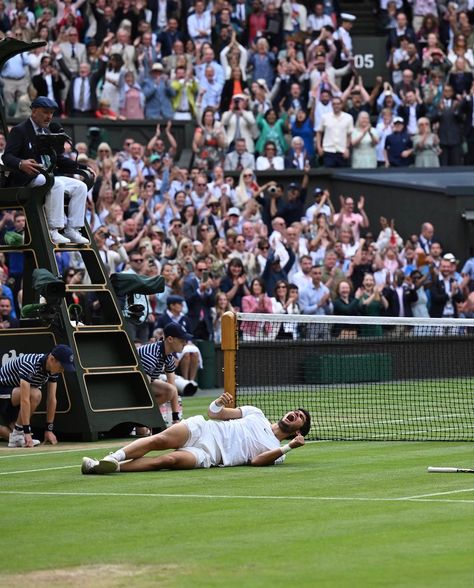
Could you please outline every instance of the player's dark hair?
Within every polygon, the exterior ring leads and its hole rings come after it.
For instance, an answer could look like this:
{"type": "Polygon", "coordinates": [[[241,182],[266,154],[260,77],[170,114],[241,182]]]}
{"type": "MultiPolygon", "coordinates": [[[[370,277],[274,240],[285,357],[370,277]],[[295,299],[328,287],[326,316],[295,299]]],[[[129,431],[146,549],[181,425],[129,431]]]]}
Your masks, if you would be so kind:
{"type": "Polygon", "coordinates": [[[311,427],[311,416],[309,412],[303,408],[298,408],[297,410],[302,412],[305,414],[306,418],[304,425],[301,427],[300,432],[302,436],[306,436],[309,432],[311,427]]]}

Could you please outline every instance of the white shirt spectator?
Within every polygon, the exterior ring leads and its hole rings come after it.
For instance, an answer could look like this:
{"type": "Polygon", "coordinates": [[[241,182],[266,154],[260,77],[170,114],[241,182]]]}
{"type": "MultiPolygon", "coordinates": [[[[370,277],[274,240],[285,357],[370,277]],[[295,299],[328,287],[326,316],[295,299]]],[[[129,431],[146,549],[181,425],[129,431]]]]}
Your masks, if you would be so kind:
{"type": "Polygon", "coordinates": [[[210,41],[211,35],[211,15],[210,11],[205,11],[201,14],[195,13],[191,14],[187,19],[187,27],[189,35],[193,40],[193,41],[201,44],[206,41],[210,41]],[[205,35],[200,33],[205,31],[205,35]]]}
{"type": "Polygon", "coordinates": [[[256,161],[256,169],[259,171],[263,171],[272,169],[277,170],[284,170],[284,160],[282,156],[277,156],[273,157],[271,161],[265,156],[259,156],[256,161]]]}
{"type": "Polygon", "coordinates": [[[324,152],[333,153],[342,153],[347,149],[348,143],[347,137],[352,133],[354,127],[353,118],[350,114],[343,112],[336,116],[334,113],[330,112],[323,115],[320,127],[317,128],[318,131],[323,133],[322,147],[324,152]]]}

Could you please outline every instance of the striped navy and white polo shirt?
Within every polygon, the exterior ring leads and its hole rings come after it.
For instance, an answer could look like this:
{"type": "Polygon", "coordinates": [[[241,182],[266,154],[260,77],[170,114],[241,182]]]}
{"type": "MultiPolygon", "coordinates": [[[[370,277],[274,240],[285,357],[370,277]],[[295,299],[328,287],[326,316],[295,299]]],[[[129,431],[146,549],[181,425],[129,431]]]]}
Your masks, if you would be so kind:
{"type": "Polygon", "coordinates": [[[145,372],[152,380],[158,378],[158,376],[164,373],[170,373],[175,372],[176,368],[175,358],[173,354],[165,355],[164,342],[162,339],[161,341],[144,345],[138,348],[138,354],[145,372]]]}
{"type": "Polygon", "coordinates": [[[58,382],[59,374],[51,374],[46,369],[46,361],[49,354],[25,354],[5,364],[0,370],[0,386],[15,387],[20,387],[20,380],[24,380],[34,387],[39,388],[45,383],[49,381],[54,382],[58,382]]]}

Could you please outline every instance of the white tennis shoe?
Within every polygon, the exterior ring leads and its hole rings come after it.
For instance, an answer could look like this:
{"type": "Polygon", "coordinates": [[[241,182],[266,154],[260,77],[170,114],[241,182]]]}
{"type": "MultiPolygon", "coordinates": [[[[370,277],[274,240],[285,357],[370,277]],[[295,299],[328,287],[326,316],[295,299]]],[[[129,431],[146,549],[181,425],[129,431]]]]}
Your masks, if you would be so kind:
{"type": "Polygon", "coordinates": [[[112,455],[108,455],[103,458],[99,462],[94,471],[98,474],[107,474],[114,473],[119,471],[119,462],[112,455]]]}
{"type": "Polygon", "coordinates": [[[98,460],[87,457],[83,457],[82,461],[81,470],[82,474],[86,475],[91,474],[95,474],[95,467],[99,464],[98,460]]]}
{"type": "Polygon", "coordinates": [[[76,244],[80,244],[82,245],[89,244],[89,240],[81,234],[80,229],[67,226],[64,231],[64,235],[71,243],[76,244]]]}
{"type": "Polygon", "coordinates": [[[86,457],[83,458],[81,468],[82,474],[88,475],[92,474],[101,475],[113,473],[119,471],[119,462],[115,458],[109,455],[100,460],[97,460],[92,458],[86,457]]]}
{"type": "MultiPolygon", "coordinates": [[[[18,448],[25,447],[26,445],[24,434],[22,431],[17,431],[16,429],[9,435],[9,439],[8,448],[18,448]]],[[[34,448],[41,443],[39,440],[32,438],[34,448]]]]}

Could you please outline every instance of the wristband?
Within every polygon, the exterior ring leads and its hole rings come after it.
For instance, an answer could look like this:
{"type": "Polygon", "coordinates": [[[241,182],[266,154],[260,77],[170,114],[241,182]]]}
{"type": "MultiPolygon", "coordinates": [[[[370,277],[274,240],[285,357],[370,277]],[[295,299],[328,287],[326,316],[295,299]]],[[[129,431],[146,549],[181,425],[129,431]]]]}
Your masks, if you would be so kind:
{"type": "Polygon", "coordinates": [[[21,170],[22,166],[22,162],[23,163],[21,159],[18,165],[18,169],[21,170]]]}
{"type": "Polygon", "coordinates": [[[30,425],[23,425],[23,432],[26,434],[31,434],[31,429],[30,425]]]}
{"type": "Polygon", "coordinates": [[[45,431],[53,432],[54,430],[54,423],[52,422],[48,422],[50,423],[46,423],[45,431]]]}
{"type": "Polygon", "coordinates": [[[280,448],[282,452],[282,455],[284,455],[293,449],[292,448],[289,444],[287,444],[281,447],[280,448]]]}
{"type": "Polygon", "coordinates": [[[224,406],[217,405],[216,401],[215,400],[210,404],[209,409],[211,413],[216,414],[220,413],[223,407],[224,406]]]}
{"type": "Polygon", "coordinates": [[[15,424],[15,430],[19,432],[23,432],[23,426],[21,425],[15,424]]]}
{"type": "Polygon", "coordinates": [[[180,420],[179,416],[179,412],[172,412],[172,421],[178,421],[180,420]]]}

